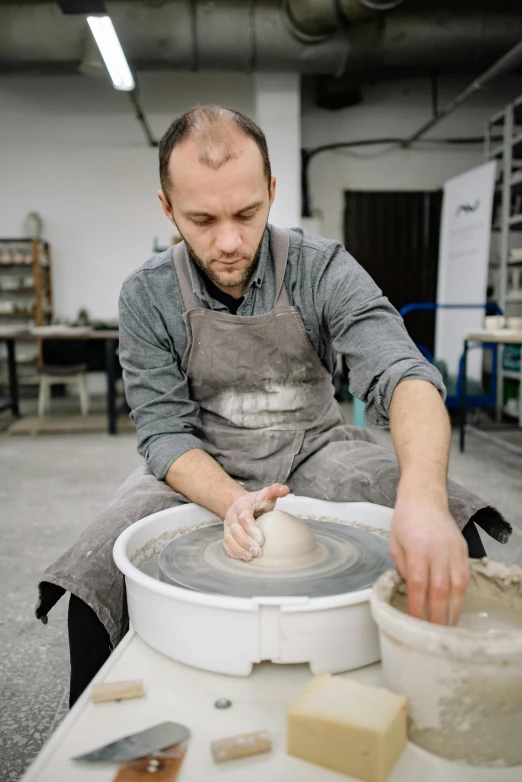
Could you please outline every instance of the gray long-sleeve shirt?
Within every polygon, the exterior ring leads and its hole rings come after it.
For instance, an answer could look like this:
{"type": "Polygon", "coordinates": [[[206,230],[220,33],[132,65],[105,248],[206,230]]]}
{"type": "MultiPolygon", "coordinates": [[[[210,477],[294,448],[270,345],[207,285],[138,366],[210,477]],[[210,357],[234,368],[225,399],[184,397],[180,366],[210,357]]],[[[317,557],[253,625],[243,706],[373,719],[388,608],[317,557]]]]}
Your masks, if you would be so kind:
{"type": "MultiPolygon", "coordinates": [[[[386,426],[389,421],[388,412],[394,390],[401,380],[419,378],[432,382],[445,396],[445,389],[439,372],[425,360],[408,335],[401,317],[370,277],[346,250],[335,241],[313,236],[299,228],[290,230],[290,242],[285,284],[290,300],[300,314],[313,345],[325,367],[332,373],[336,352],[346,356],[351,393],[366,403],[366,420],[376,426],[386,426]]],[[[120,324],[120,355],[126,394],[137,429],[139,454],[143,455],[152,473],[159,479],[164,479],[171,464],[186,451],[203,445],[198,436],[199,422],[197,403],[191,399],[188,380],[180,365],[187,345],[186,327],[182,319],[183,304],[172,262],[172,248],[152,257],[124,281],[119,302],[120,324]]],[[[273,309],[275,298],[275,275],[270,246],[268,225],[263,237],[259,261],[236,314],[246,317],[268,313],[273,309]]],[[[203,276],[195,264],[191,264],[192,286],[203,307],[228,313],[226,306],[212,298],[205,285],[203,276]]]]}

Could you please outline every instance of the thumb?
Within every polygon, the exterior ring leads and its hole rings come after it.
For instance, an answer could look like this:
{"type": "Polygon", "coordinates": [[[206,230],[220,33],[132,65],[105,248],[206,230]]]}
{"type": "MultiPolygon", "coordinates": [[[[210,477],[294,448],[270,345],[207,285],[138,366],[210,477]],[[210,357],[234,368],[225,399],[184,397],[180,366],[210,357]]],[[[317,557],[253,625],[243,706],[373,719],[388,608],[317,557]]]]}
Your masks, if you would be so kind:
{"type": "Polygon", "coordinates": [[[290,491],[289,487],[279,484],[273,484],[270,486],[266,487],[258,492],[253,503],[253,508],[257,515],[273,510],[277,499],[286,496],[290,491]]]}
{"type": "Polygon", "coordinates": [[[289,487],[285,485],[279,483],[275,483],[267,487],[263,490],[265,499],[270,500],[274,500],[286,496],[290,491],[289,487]]]}

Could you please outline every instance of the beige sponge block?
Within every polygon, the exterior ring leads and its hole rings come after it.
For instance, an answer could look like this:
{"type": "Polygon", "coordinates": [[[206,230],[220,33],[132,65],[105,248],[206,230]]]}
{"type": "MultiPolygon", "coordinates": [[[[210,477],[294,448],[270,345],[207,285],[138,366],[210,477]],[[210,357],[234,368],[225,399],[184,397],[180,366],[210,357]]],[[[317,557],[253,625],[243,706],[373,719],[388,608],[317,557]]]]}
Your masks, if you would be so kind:
{"type": "Polygon", "coordinates": [[[318,674],[291,707],[288,713],[288,725],[287,748],[288,754],[368,782],[384,782],[406,746],[406,699],[383,689],[366,686],[353,681],[325,674],[318,674]]]}

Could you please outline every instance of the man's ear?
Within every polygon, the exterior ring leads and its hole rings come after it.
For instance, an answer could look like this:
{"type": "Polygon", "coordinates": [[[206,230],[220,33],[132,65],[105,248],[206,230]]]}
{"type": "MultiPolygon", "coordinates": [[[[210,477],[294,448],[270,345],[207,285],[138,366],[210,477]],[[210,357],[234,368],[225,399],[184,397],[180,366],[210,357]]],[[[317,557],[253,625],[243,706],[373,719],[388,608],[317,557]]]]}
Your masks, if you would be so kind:
{"type": "Polygon", "coordinates": [[[175,225],[175,223],[172,214],[172,210],[170,205],[163,191],[159,189],[158,193],[158,197],[160,201],[164,213],[171,222],[175,225]]]}
{"type": "Polygon", "coordinates": [[[269,207],[271,207],[274,201],[276,192],[276,178],[272,175],[269,190],[269,207]]]}

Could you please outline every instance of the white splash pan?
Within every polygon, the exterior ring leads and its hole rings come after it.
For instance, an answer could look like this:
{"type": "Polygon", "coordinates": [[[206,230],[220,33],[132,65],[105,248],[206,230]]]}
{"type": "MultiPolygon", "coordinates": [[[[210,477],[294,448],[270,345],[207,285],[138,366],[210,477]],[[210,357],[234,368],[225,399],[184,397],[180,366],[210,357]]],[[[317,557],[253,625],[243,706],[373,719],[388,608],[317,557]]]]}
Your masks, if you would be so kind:
{"type": "MultiPolygon", "coordinates": [[[[137,633],[152,647],[177,661],[209,671],[248,677],[254,664],[263,661],[285,664],[309,663],[312,673],[348,671],[380,660],[378,632],[371,615],[369,603],[371,589],[319,598],[296,597],[240,598],[195,592],[161,582],[131,564],[135,554],[152,541],[155,555],[169,540],[155,540],[165,533],[214,519],[216,515],[198,505],[188,504],[153,514],[133,524],[118,537],[113,552],[116,565],[125,576],[130,620],[137,633]]],[[[334,503],[290,495],[277,501],[277,508],[304,517],[324,517],[355,522],[384,530],[390,530],[393,509],[369,503],[334,503]]]]}

